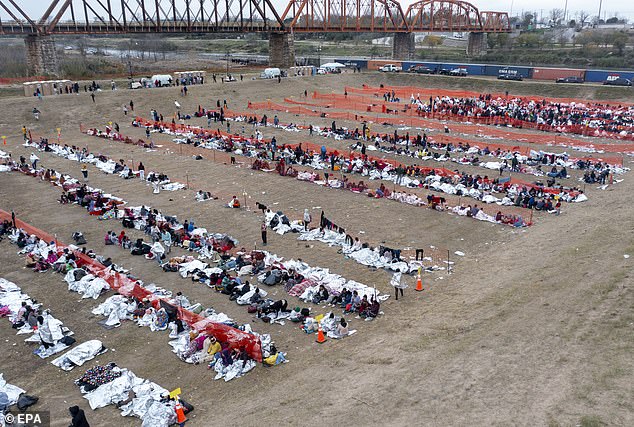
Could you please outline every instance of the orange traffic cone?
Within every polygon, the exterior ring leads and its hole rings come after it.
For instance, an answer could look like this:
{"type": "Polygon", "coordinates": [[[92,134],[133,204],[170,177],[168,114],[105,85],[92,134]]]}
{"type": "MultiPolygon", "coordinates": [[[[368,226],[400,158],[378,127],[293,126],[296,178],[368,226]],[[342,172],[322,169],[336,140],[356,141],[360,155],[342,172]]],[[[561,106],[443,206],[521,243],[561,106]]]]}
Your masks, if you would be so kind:
{"type": "Polygon", "coordinates": [[[420,274],[418,274],[417,279],[416,291],[423,291],[422,279],[420,274]]]}
{"type": "Polygon", "coordinates": [[[318,328],[318,334],[316,342],[321,344],[322,343],[326,342],[326,339],[323,332],[321,325],[319,325],[318,328]]]}
{"type": "Polygon", "coordinates": [[[182,406],[178,400],[175,406],[175,410],[177,417],[177,423],[181,425],[183,425],[187,420],[184,413],[182,406]]]}

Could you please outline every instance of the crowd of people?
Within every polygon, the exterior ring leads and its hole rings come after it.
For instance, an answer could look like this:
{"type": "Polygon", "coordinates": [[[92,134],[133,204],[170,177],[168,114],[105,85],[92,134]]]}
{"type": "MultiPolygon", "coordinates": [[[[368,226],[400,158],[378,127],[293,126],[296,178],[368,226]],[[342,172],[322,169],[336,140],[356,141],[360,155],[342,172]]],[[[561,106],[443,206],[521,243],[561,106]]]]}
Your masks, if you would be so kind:
{"type": "Polygon", "coordinates": [[[613,105],[594,102],[585,103],[579,102],[560,102],[543,99],[539,101],[518,97],[495,97],[490,94],[481,94],[476,97],[463,97],[437,96],[433,100],[430,96],[429,102],[422,101],[419,95],[415,97],[412,93],[410,103],[416,106],[417,111],[429,113],[449,114],[466,117],[500,117],[556,127],[560,126],[579,125],[623,135],[632,135],[634,131],[634,107],[630,105],[613,105]]]}

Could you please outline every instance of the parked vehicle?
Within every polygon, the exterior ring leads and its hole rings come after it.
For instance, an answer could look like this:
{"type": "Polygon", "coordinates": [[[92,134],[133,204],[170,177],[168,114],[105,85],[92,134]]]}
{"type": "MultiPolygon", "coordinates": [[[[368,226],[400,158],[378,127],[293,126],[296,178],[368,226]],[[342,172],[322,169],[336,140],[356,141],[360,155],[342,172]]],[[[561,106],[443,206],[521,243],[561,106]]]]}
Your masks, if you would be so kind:
{"type": "Polygon", "coordinates": [[[271,79],[281,77],[281,70],[278,68],[266,68],[265,70],[261,72],[260,77],[260,78],[265,79],[271,79]]]}
{"type": "Polygon", "coordinates": [[[452,69],[449,73],[449,75],[454,76],[461,76],[463,77],[468,75],[467,69],[465,68],[454,68],[456,69],[452,69]]]}
{"type": "Polygon", "coordinates": [[[519,81],[523,81],[523,79],[521,75],[517,74],[499,74],[497,78],[497,79],[502,80],[508,80],[519,81]]]}
{"type": "Polygon", "coordinates": [[[379,71],[384,72],[398,72],[402,71],[402,67],[396,66],[392,64],[387,64],[380,68],[379,67],[379,71]]]}
{"type": "Polygon", "coordinates": [[[624,78],[616,76],[609,76],[607,80],[603,82],[603,85],[622,86],[632,86],[632,84],[631,80],[624,78]],[[610,77],[614,77],[615,78],[610,78],[610,77]]]}
{"type": "Polygon", "coordinates": [[[504,80],[508,80],[521,81],[523,80],[522,76],[517,70],[513,69],[506,67],[508,68],[502,68],[498,70],[498,74],[497,79],[504,80]]]}
{"type": "Polygon", "coordinates": [[[433,74],[435,70],[433,70],[428,67],[424,65],[418,64],[420,65],[414,65],[410,67],[408,71],[409,73],[426,74],[433,74]]]}
{"type": "Polygon", "coordinates": [[[172,76],[170,75],[153,75],[151,78],[152,84],[156,87],[171,86],[173,81],[172,76]]]}
{"type": "Polygon", "coordinates": [[[584,81],[582,78],[575,76],[567,76],[569,77],[560,78],[556,79],[556,83],[584,83],[584,81]]]}

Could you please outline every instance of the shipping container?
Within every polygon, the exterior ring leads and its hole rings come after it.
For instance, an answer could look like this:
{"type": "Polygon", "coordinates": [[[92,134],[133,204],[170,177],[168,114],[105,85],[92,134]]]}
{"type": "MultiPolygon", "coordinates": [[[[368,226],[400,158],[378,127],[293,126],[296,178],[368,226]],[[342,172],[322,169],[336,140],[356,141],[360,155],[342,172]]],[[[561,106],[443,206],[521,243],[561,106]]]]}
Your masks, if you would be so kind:
{"type": "Polygon", "coordinates": [[[532,78],[538,80],[548,80],[555,81],[560,78],[573,77],[584,78],[585,70],[579,69],[555,68],[534,67],[533,70],[532,78]]]}
{"type": "Polygon", "coordinates": [[[587,70],[585,73],[585,80],[591,82],[602,82],[607,81],[608,77],[612,78],[619,77],[634,80],[634,71],[618,71],[596,70],[587,70]]]}
{"type": "Polygon", "coordinates": [[[343,64],[347,67],[351,68],[356,66],[362,69],[367,69],[368,67],[368,62],[367,60],[355,59],[336,59],[335,62],[338,62],[343,64]]]}
{"type": "Polygon", "coordinates": [[[500,75],[500,70],[504,70],[503,73],[507,70],[513,74],[517,74],[524,78],[530,78],[532,69],[531,67],[505,66],[507,65],[485,65],[484,75],[496,77],[500,75]]]}
{"type": "Polygon", "coordinates": [[[400,61],[384,60],[369,60],[368,63],[368,70],[373,71],[377,71],[382,67],[386,65],[391,64],[398,67],[402,67],[402,62],[400,61]]]}
{"type": "Polygon", "coordinates": [[[405,61],[402,62],[403,71],[407,71],[413,66],[422,64],[421,62],[405,61]]]}

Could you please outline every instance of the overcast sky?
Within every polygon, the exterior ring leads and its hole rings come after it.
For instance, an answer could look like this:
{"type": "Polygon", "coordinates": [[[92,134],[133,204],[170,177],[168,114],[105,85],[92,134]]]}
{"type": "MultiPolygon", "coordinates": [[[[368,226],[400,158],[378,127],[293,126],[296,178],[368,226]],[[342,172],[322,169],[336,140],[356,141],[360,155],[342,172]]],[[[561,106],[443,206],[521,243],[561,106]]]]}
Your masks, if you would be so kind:
{"type": "MultiPolygon", "coordinates": [[[[515,15],[520,15],[522,11],[534,11],[546,17],[553,8],[564,9],[567,0],[475,0],[471,2],[480,10],[506,11],[515,15]]],[[[603,0],[601,15],[607,18],[614,16],[624,17],[629,19],[634,24],[634,0],[603,0]]],[[[594,16],[598,14],[600,0],[568,0],[568,16],[573,20],[576,12],[583,10],[594,16]]],[[[51,4],[51,0],[17,0],[16,3],[30,15],[37,17],[41,16],[47,7],[51,4]]],[[[278,9],[281,15],[288,0],[271,0],[278,9]]],[[[81,16],[84,12],[80,0],[74,0],[76,13],[81,16]]],[[[404,10],[416,0],[402,0],[401,4],[404,10]]],[[[10,19],[6,11],[0,9],[0,18],[5,19],[10,19]]],[[[138,0],[126,0],[132,9],[138,4],[138,0]]],[[[98,11],[99,6],[97,0],[90,0],[90,4],[98,11]]],[[[167,5],[172,2],[165,0],[161,0],[161,3],[167,5]]],[[[177,4],[183,4],[185,0],[176,0],[177,4]]],[[[113,4],[120,4],[116,0],[113,4]]],[[[4,3],[9,5],[9,1],[4,3]]]]}

